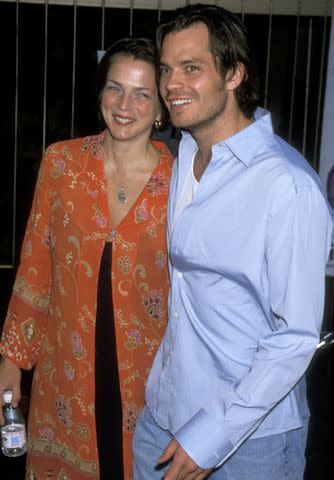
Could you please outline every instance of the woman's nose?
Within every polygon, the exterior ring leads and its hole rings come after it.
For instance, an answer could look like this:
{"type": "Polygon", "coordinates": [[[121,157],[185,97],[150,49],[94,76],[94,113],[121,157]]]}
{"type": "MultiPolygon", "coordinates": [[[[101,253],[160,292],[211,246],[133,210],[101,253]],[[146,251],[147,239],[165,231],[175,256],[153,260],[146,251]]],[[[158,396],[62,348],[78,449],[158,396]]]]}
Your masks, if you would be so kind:
{"type": "Polygon", "coordinates": [[[132,98],[130,94],[123,92],[119,99],[119,106],[122,110],[126,110],[130,107],[132,102],[132,98]]]}

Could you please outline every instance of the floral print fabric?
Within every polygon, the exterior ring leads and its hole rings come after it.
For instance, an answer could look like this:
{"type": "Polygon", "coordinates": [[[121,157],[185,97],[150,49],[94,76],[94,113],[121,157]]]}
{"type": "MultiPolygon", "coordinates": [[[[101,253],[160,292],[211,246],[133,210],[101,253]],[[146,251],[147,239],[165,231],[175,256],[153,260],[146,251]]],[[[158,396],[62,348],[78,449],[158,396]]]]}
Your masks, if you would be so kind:
{"type": "MultiPolygon", "coordinates": [[[[35,367],[32,389],[29,415],[27,471],[26,480],[38,480],[47,478],[63,480],[99,479],[94,410],[94,354],[97,283],[103,246],[111,233],[107,196],[107,187],[103,164],[103,131],[100,135],[55,143],[47,149],[41,164],[31,212],[21,253],[21,259],[1,339],[0,352],[24,369],[35,367]]],[[[120,382],[123,408],[123,445],[126,480],[131,480],[131,443],[137,417],[143,406],[145,382],[155,354],[165,329],[168,288],[166,241],[166,206],[172,162],[172,156],[162,142],[152,141],[160,153],[160,161],[132,208],[113,233],[113,259],[111,275],[120,382]]],[[[108,374],[108,364],[103,374],[108,374]]]]}

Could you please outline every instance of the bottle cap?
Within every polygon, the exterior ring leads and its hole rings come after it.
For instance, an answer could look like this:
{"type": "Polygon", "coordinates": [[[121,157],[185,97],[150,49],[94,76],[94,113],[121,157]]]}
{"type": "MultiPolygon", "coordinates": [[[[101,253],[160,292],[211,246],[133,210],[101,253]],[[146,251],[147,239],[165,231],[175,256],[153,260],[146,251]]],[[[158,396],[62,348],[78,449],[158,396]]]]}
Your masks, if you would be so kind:
{"type": "Polygon", "coordinates": [[[12,390],[8,390],[4,391],[3,395],[3,399],[5,403],[11,403],[12,399],[12,390]]]}

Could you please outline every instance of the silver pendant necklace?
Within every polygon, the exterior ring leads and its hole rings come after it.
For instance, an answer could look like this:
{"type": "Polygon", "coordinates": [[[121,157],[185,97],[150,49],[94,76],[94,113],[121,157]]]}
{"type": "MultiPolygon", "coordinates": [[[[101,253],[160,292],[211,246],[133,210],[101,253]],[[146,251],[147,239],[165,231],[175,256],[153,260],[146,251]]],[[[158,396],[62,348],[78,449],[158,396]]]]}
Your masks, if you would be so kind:
{"type": "Polygon", "coordinates": [[[120,188],[117,195],[118,201],[121,204],[126,204],[127,202],[127,193],[125,187],[126,186],[120,186],[120,188]]]}

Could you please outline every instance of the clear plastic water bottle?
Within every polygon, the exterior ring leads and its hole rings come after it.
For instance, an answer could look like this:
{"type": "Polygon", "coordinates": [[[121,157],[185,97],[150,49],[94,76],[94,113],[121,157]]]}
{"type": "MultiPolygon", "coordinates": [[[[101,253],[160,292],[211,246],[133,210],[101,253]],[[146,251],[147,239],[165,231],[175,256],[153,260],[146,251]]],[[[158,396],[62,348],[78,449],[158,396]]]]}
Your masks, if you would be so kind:
{"type": "Polygon", "coordinates": [[[4,392],[3,397],[4,402],[3,411],[5,420],[5,424],[1,426],[1,434],[2,450],[3,454],[9,457],[16,457],[22,455],[26,452],[26,426],[24,416],[19,408],[14,408],[11,403],[12,399],[12,390],[8,390],[4,392]]]}

